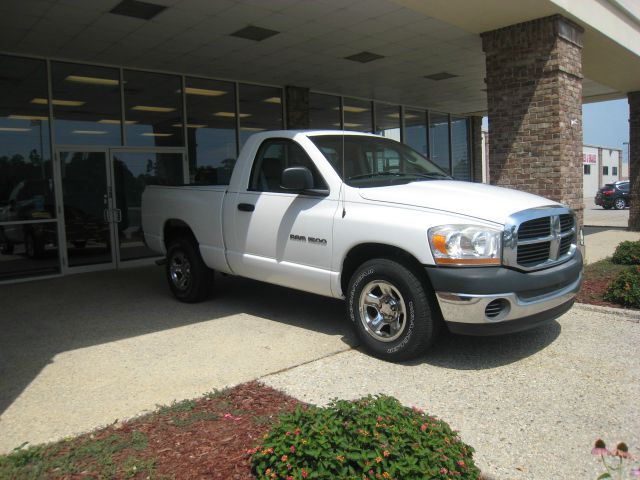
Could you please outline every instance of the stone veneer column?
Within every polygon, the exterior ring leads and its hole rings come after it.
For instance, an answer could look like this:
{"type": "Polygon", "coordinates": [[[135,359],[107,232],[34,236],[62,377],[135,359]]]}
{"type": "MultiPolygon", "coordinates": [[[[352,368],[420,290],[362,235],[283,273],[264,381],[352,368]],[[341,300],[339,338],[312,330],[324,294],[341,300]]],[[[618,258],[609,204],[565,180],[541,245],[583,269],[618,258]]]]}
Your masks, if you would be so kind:
{"type": "Polygon", "coordinates": [[[630,212],[628,226],[630,230],[636,231],[640,231],[640,91],[628,93],[629,111],[629,162],[630,198],[630,212]]]}
{"type": "Polygon", "coordinates": [[[568,205],[577,212],[579,224],[582,224],[583,205],[582,144],[582,28],[562,16],[556,15],[482,33],[483,49],[486,54],[486,75],[489,123],[489,161],[490,183],[534,193],[568,205]]]}
{"type": "Polygon", "coordinates": [[[285,88],[286,104],[286,109],[287,129],[306,129],[310,128],[309,107],[309,89],[304,87],[286,86],[285,88]]]}
{"type": "Polygon", "coordinates": [[[482,117],[477,116],[473,116],[470,118],[471,128],[471,148],[472,170],[472,181],[478,183],[483,183],[482,172],[482,117]]]}

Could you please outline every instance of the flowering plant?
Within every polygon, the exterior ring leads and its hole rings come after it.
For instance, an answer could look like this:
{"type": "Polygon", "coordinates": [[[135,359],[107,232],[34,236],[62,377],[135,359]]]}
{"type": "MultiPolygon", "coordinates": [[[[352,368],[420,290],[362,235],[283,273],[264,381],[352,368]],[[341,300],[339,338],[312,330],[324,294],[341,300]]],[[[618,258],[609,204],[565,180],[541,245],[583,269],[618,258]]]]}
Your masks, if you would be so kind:
{"type": "Polygon", "coordinates": [[[618,443],[615,449],[610,451],[603,440],[599,439],[595,442],[591,454],[599,456],[606,471],[599,476],[597,480],[601,480],[617,478],[619,480],[624,478],[625,472],[629,471],[629,474],[634,477],[640,477],[640,467],[637,466],[629,469],[628,463],[635,460],[629,452],[627,444],[623,442],[618,443]]]}
{"type": "Polygon", "coordinates": [[[261,443],[249,451],[253,472],[259,480],[339,479],[344,480],[410,479],[414,480],[477,479],[480,473],[473,461],[473,448],[463,443],[455,432],[444,422],[426,414],[422,410],[405,407],[395,398],[381,395],[376,397],[369,396],[356,401],[333,400],[326,408],[299,406],[294,412],[282,414],[278,422],[269,433],[265,434],[261,443]]]}

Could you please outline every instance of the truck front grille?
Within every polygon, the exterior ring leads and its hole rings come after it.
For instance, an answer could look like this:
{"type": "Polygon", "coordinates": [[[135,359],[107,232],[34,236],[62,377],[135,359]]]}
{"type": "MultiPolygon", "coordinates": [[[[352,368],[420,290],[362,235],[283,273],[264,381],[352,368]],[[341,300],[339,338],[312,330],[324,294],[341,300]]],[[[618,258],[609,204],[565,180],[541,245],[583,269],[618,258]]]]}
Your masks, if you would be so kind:
{"type": "Polygon", "coordinates": [[[524,270],[536,270],[549,267],[564,262],[573,256],[576,248],[576,232],[575,217],[567,207],[550,207],[523,211],[511,216],[505,227],[503,258],[505,264],[524,270]]]}

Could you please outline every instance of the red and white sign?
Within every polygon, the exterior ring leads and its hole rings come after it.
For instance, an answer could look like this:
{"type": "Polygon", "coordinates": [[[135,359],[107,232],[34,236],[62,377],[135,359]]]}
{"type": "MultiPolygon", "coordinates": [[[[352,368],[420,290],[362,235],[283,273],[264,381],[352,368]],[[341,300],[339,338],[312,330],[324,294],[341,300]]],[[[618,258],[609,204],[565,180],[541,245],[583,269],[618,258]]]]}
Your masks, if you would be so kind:
{"type": "Polygon", "coordinates": [[[597,155],[595,154],[591,154],[583,153],[583,164],[596,164],[597,162],[597,155]]]}

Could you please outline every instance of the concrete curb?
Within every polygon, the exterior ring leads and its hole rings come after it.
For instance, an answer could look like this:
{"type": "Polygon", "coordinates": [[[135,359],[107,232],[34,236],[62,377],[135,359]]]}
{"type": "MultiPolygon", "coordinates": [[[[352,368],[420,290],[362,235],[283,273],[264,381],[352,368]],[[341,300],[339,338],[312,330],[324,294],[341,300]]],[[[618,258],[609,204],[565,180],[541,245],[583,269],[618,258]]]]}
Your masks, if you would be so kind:
{"type": "Polygon", "coordinates": [[[640,311],[627,309],[593,305],[589,304],[575,303],[574,308],[581,310],[613,315],[614,319],[622,320],[634,323],[640,323],[640,311]]]}

